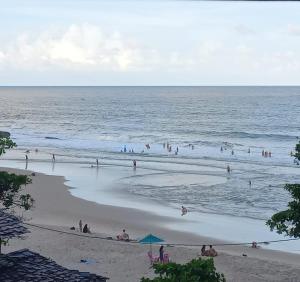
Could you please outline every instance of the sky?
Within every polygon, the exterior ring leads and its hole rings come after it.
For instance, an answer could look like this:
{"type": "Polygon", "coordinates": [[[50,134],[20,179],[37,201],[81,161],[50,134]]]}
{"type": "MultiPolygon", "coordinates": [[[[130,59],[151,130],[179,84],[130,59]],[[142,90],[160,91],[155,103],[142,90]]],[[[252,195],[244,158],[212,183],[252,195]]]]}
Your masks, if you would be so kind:
{"type": "Polygon", "coordinates": [[[25,0],[0,0],[0,85],[160,85],[300,85],[300,2],[222,2],[143,0],[138,1],[112,0],[25,0]]]}

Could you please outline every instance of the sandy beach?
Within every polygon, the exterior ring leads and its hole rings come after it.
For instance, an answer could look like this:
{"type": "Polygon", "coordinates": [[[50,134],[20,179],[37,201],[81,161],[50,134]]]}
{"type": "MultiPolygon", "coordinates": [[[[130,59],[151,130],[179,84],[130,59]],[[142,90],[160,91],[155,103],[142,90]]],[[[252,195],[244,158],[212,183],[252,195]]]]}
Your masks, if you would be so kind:
{"type": "MultiPolygon", "coordinates": [[[[200,244],[206,242],[221,243],[211,238],[201,237],[189,233],[173,231],[163,227],[165,223],[173,219],[144,212],[134,209],[123,208],[101,205],[74,197],[70,193],[63,177],[45,175],[37,172],[32,178],[32,184],[25,188],[36,199],[35,206],[31,211],[23,213],[26,223],[37,225],[42,228],[29,226],[31,233],[24,238],[11,240],[9,246],[3,247],[5,253],[22,248],[28,248],[35,250],[67,267],[96,273],[110,277],[110,281],[116,282],[123,281],[133,282],[138,280],[143,276],[152,277],[153,273],[147,255],[148,246],[132,243],[126,243],[113,240],[104,240],[90,237],[97,235],[104,237],[115,237],[124,227],[132,239],[142,238],[150,232],[165,239],[166,243],[179,243],[200,244]],[[79,218],[91,227],[92,234],[85,237],[79,237],[78,224],[79,218]],[[89,259],[93,262],[89,264],[80,263],[80,259],[89,259]],[[46,228],[72,233],[71,235],[45,229],[46,228]],[[77,227],[75,231],[69,229],[73,226],[77,227]]],[[[223,272],[228,281],[300,281],[300,256],[296,254],[260,249],[252,249],[246,246],[217,246],[219,256],[214,259],[218,271],[223,272]]],[[[172,245],[166,247],[166,251],[170,254],[171,260],[177,262],[185,262],[198,256],[200,247],[181,247],[172,245]]],[[[31,174],[30,171],[11,169],[5,169],[13,172],[31,174]]],[[[158,245],[153,248],[158,253],[158,245]]]]}

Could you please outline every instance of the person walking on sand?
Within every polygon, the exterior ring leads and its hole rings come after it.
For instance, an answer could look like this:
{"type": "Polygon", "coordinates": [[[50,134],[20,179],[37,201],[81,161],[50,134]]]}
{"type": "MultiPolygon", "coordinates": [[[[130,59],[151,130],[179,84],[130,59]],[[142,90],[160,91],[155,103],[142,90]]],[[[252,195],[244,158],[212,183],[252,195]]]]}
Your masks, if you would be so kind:
{"type": "Polygon", "coordinates": [[[82,229],[82,220],[80,218],[79,224],[79,228],[80,232],[84,231],[82,229]]]}

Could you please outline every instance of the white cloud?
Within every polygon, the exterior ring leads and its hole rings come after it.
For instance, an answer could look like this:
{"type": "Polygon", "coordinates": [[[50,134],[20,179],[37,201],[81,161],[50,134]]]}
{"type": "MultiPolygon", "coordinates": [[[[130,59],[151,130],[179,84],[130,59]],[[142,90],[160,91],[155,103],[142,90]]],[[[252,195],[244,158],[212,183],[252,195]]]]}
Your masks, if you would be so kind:
{"type": "Polygon", "coordinates": [[[72,25],[66,30],[60,33],[56,33],[44,32],[37,37],[32,39],[28,34],[24,34],[18,37],[16,41],[0,51],[0,62],[19,68],[39,68],[44,69],[56,65],[64,68],[73,69],[85,67],[90,68],[112,70],[125,70],[138,67],[141,63],[147,57],[148,53],[153,54],[153,51],[146,48],[142,49],[135,41],[127,38],[123,38],[119,33],[107,34],[101,31],[99,27],[87,24],[81,25],[72,25]]]}
{"type": "Polygon", "coordinates": [[[235,30],[238,34],[245,35],[251,35],[255,33],[255,31],[249,27],[243,24],[239,24],[235,26],[235,30]]]}
{"type": "Polygon", "coordinates": [[[293,24],[289,24],[287,27],[287,33],[291,35],[293,35],[300,36],[300,26],[298,25],[293,24]]]}

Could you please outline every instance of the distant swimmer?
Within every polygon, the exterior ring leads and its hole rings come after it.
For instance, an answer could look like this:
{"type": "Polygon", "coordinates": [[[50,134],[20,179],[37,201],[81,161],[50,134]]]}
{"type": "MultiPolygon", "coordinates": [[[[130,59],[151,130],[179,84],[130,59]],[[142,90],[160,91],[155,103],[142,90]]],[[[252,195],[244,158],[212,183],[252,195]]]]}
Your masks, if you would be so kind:
{"type": "Polygon", "coordinates": [[[252,184],[251,180],[249,180],[249,186],[253,185],[252,184]]]}
{"type": "Polygon", "coordinates": [[[172,150],[172,146],[169,146],[169,152],[173,151],[172,150]]]}
{"type": "Polygon", "coordinates": [[[52,154],[52,161],[55,162],[55,156],[56,155],[52,154]]]}
{"type": "Polygon", "coordinates": [[[133,160],[133,167],[136,168],[137,162],[136,164],[136,160],[133,160]]]}
{"type": "Polygon", "coordinates": [[[250,154],[251,150],[250,152],[250,148],[248,148],[248,154],[250,154]]]}
{"type": "Polygon", "coordinates": [[[37,147],[35,150],[36,154],[38,151],[37,147]]]}
{"type": "Polygon", "coordinates": [[[262,150],[262,156],[265,156],[265,152],[266,151],[262,150]]]}
{"type": "Polygon", "coordinates": [[[220,151],[223,152],[223,147],[221,145],[220,151]]]}
{"type": "Polygon", "coordinates": [[[271,157],[272,155],[271,151],[269,151],[268,156],[271,157]]]}
{"type": "Polygon", "coordinates": [[[25,153],[30,153],[30,150],[26,150],[25,153]]]}
{"type": "Polygon", "coordinates": [[[165,142],[164,144],[163,142],[163,148],[167,147],[166,146],[165,142]]]}
{"type": "Polygon", "coordinates": [[[182,206],[182,209],[181,207],[182,215],[181,213],[182,216],[187,214],[188,211],[186,207],[182,206]]]}
{"type": "Polygon", "coordinates": [[[177,146],[176,150],[177,154],[179,152],[179,148],[177,146]]]}
{"type": "Polygon", "coordinates": [[[150,149],[150,145],[149,144],[145,144],[145,145],[148,150],[150,149]]]}
{"type": "Polygon", "coordinates": [[[26,162],[28,162],[28,155],[26,153],[25,158],[26,162]]]}
{"type": "Polygon", "coordinates": [[[192,150],[194,150],[194,145],[192,145],[192,150]]]}
{"type": "Polygon", "coordinates": [[[231,169],[229,165],[227,165],[227,172],[230,173],[231,171],[231,169]]]}
{"type": "Polygon", "coordinates": [[[124,147],[123,151],[126,153],[127,149],[125,144],[124,147]]]}
{"type": "Polygon", "coordinates": [[[268,157],[268,151],[266,151],[265,150],[264,157],[268,157]]]}
{"type": "Polygon", "coordinates": [[[96,162],[97,168],[99,166],[99,162],[97,157],[96,162]]]}
{"type": "Polygon", "coordinates": [[[234,150],[232,150],[231,153],[231,155],[234,155],[234,150]]]}

